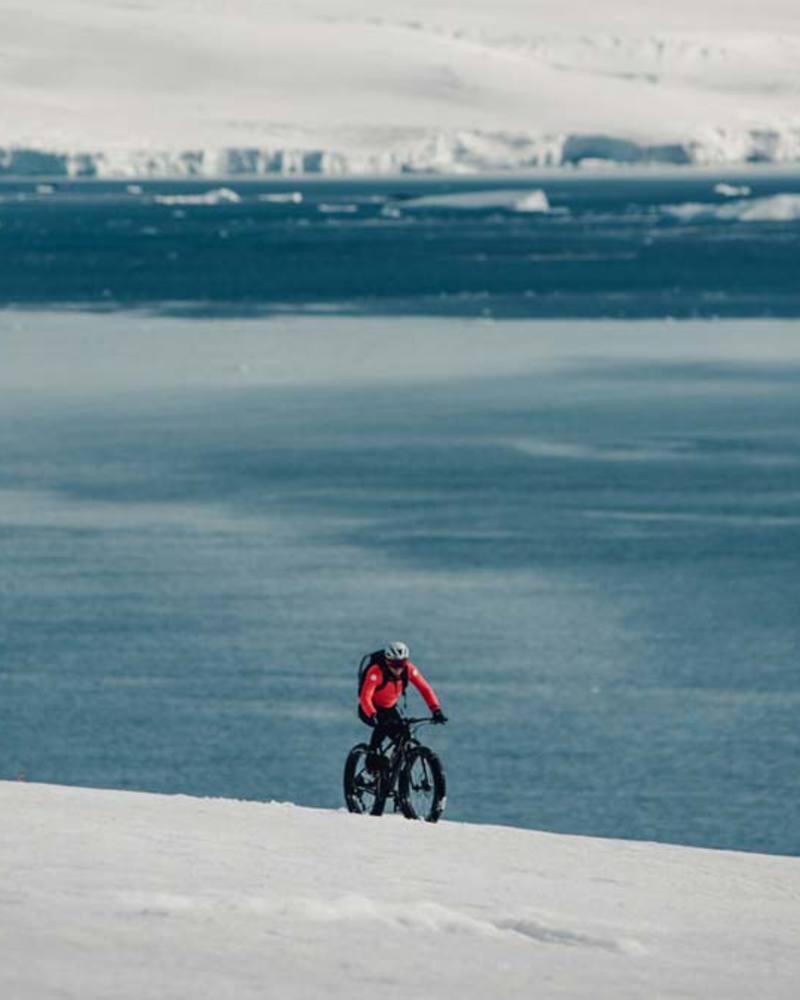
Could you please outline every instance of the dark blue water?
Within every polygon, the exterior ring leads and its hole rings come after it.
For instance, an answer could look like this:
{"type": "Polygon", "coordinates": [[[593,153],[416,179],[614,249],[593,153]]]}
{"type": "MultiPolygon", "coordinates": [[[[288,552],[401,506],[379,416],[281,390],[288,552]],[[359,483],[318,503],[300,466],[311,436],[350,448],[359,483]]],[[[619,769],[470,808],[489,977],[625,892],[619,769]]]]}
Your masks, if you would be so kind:
{"type": "Polygon", "coordinates": [[[240,200],[210,204],[184,203],[223,186],[209,181],[126,183],[58,180],[46,186],[0,179],[0,304],[78,303],[99,308],[139,304],[170,312],[242,314],[308,306],[375,312],[534,317],[793,316],[800,314],[798,206],[790,206],[787,219],[774,204],[758,222],[724,217],[725,205],[800,193],[800,175],[766,170],[745,175],[701,173],[548,177],[505,180],[414,178],[371,180],[232,180],[225,185],[240,200]],[[515,190],[543,189],[551,210],[544,213],[519,212],[501,201],[470,209],[445,203],[419,206],[414,199],[483,191],[515,190]],[[715,190],[720,182],[747,189],[734,197],[715,190]],[[703,204],[706,212],[683,214],[674,207],[703,204]],[[289,195],[303,200],[274,200],[289,195]]]}
{"type": "MultiPolygon", "coordinates": [[[[158,277],[158,251],[142,251],[140,278],[122,281],[137,238],[99,237],[123,195],[97,187],[3,202],[0,233],[13,261],[25,256],[7,233],[25,221],[33,290],[93,310],[39,313],[16,264],[0,277],[28,310],[0,312],[0,777],[276,800],[337,808],[343,755],[361,734],[355,715],[355,664],[363,651],[391,638],[403,638],[438,690],[452,723],[429,736],[447,763],[450,819],[792,854],[800,852],[797,796],[800,513],[800,352],[795,322],[491,322],[476,304],[480,318],[423,316],[431,300],[410,295],[401,309],[385,285],[386,311],[418,314],[379,319],[377,304],[356,306],[352,276],[345,317],[334,317],[319,295],[321,314],[290,317],[270,299],[265,317],[232,321],[186,290],[166,303],[154,292],[199,278],[185,262],[158,277]],[[39,253],[59,225],[65,242],[52,244],[51,286],[39,253]],[[82,227],[71,280],[65,263],[69,240],[82,227]],[[94,297],[112,273],[120,280],[112,296],[94,297]],[[205,319],[170,318],[194,310],[205,319]]],[[[435,230],[428,270],[452,280],[454,253],[471,231],[546,230],[556,220],[499,212],[479,218],[461,211],[398,225],[398,241],[435,230]]],[[[276,212],[286,233],[291,205],[263,202],[187,207],[181,219],[133,194],[130,217],[163,217],[182,261],[200,252],[186,220],[211,233],[214,213],[276,212]]],[[[341,259],[362,252],[364,231],[349,215],[332,225],[313,216],[301,258],[305,293],[338,240],[341,259]]],[[[797,223],[736,223],[735,253],[768,253],[768,230],[794,240],[797,223]]],[[[562,184],[573,200],[598,198],[593,184],[626,204],[619,181],[562,184]]],[[[586,294],[599,304],[602,269],[585,259],[586,294]]],[[[686,227],[652,218],[646,225],[692,244],[686,227]]],[[[222,267],[218,311],[234,312],[222,267]]],[[[614,220],[582,223],[582,231],[612,231],[614,220]]],[[[627,303],[652,301],[632,280],[627,303]]],[[[740,303],[741,283],[728,279],[724,293],[740,303]]],[[[774,312],[774,298],[762,288],[759,311],[774,312]]]]}

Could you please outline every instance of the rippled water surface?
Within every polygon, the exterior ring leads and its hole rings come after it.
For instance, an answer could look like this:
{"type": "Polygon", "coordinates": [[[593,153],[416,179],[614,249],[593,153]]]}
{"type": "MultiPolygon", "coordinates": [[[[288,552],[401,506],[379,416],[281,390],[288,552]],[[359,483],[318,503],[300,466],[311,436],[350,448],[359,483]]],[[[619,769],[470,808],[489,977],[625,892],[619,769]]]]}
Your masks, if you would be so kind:
{"type": "Polygon", "coordinates": [[[485,319],[280,316],[248,320],[163,318],[146,313],[0,312],[0,554],[0,777],[278,800],[337,807],[343,754],[364,731],[355,717],[355,661],[383,639],[403,637],[438,690],[452,723],[428,735],[447,762],[450,818],[784,853],[798,853],[798,561],[800,554],[800,349],[796,322],[491,322],[485,319]]]}

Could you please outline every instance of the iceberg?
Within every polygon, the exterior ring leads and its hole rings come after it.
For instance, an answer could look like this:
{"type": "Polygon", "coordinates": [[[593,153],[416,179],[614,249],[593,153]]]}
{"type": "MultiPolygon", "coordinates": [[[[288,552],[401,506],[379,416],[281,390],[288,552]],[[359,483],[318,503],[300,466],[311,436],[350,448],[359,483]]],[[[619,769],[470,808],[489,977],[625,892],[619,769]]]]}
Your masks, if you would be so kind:
{"type": "Polygon", "coordinates": [[[735,185],[723,182],[715,185],[714,192],[725,197],[748,197],[751,193],[751,188],[747,185],[735,185]]]}
{"type": "Polygon", "coordinates": [[[258,195],[258,201],[267,203],[286,204],[300,204],[304,201],[302,192],[298,191],[292,191],[290,192],[283,192],[263,193],[258,195]]]}
{"type": "Polygon", "coordinates": [[[241,196],[230,188],[220,188],[199,194],[153,195],[153,202],[160,204],[174,206],[196,205],[205,206],[210,206],[228,203],[233,204],[241,202],[241,196]]]}
{"type": "Polygon", "coordinates": [[[541,188],[531,189],[501,190],[482,190],[459,193],[434,195],[408,199],[386,206],[385,214],[395,213],[399,210],[406,212],[433,210],[479,211],[500,209],[515,212],[545,213],[551,210],[546,193],[541,188]]]}
{"type": "Polygon", "coordinates": [[[786,222],[800,219],[800,195],[792,193],[783,193],[765,197],[732,201],[726,204],[702,203],[691,202],[678,205],[664,206],[663,210],[666,214],[684,222],[710,220],[748,222],[786,222]]]}

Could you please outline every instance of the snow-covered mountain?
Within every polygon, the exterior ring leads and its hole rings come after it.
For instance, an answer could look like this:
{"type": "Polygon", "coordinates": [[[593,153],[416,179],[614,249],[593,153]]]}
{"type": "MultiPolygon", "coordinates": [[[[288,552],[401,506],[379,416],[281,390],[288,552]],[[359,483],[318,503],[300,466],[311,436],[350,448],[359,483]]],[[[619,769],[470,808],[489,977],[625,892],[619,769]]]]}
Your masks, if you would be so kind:
{"type": "Polygon", "coordinates": [[[794,1000],[800,976],[800,860],[556,835],[509,828],[443,823],[431,827],[388,816],[380,819],[280,805],[0,782],[0,919],[3,941],[0,994],[14,1000],[186,1000],[386,997],[471,998],[704,998],[794,1000]]]}
{"type": "Polygon", "coordinates": [[[652,0],[612,0],[598,5],[576,0],[412,0],[399,7],[384,0],[304,0],[290,4],[263,0],[43,0],[32,8],[13,0],[0,0],[0,173],[56,173],[122,175],[253,174],[305,170],[337,173],[406,170],[494,170],[605,161],[693,163],[800,160],[800,9],[793,0],[767,0],[757,5],[719,0],[675,0],[666,8],[652,0]]]}

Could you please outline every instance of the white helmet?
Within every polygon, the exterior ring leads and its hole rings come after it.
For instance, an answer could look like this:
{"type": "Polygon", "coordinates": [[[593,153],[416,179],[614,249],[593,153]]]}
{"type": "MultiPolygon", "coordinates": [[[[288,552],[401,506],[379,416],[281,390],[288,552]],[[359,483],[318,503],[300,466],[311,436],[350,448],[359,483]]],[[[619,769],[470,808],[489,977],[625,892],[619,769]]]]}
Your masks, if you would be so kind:
{"type": "Polygon", "coordinates": [[[392,661],[405,660],[409,658],[409,648],[405,643],[398,641],[394,641],[387,645],[384,650],[384,656],[387,661],[392,661]]]}

